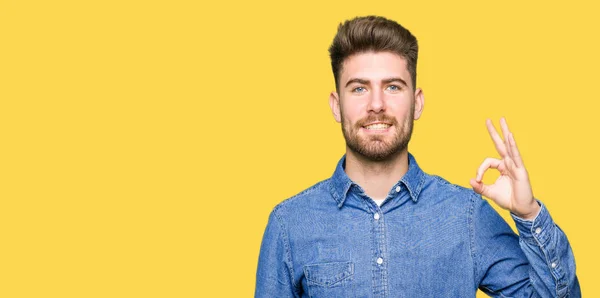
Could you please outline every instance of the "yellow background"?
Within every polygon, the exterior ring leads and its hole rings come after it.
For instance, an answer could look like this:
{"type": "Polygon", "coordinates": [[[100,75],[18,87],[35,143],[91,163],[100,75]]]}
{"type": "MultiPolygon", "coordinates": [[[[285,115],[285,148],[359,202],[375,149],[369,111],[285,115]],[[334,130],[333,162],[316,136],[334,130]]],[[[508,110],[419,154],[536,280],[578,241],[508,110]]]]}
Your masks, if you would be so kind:
{"type": "Polygon", "coordinates": [[[345,147],[340,128],[331,115],[326,98],[334,86],[327,51],[339,22],[357,15],[377,14],[392,18],[409,28],[419,39],[418,85],[425,90],[426,102],[423,117],[417,121],[410,149],[424,170],[466,187],[481,160],[496,153],[485,129],[484,119],[506,116],[529,169],[535,195],[544,201],[555,220],[567,234],[574,249],[581,286],[588,298],[600,295],[593,283],[600,264],[597,257],[598,213],[598,134],[600,47],[597,40],[600,23],[597,6],[580,1],[534,3],[511,1],[498,3],[397,1],[234,2],[222,1],[1,1],[0,6],[0,297],[252,297],[258,252],[268,214],[277,203],[330,176],[345,147]]]}

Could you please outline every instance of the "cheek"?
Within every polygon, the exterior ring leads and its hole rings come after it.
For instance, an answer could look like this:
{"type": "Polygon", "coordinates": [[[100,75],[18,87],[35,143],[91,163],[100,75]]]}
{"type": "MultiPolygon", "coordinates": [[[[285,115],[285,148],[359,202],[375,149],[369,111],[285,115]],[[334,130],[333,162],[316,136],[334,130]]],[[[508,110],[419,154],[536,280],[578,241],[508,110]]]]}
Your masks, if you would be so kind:
{"type": "Polygon", "coordinates": [[[347,107],[345,106],[341,108],[341,112],[343,119],[347,122],[353,123],[360,119],[360,108],[352,107],[347,107]]]}
{"type": "Polygon", "coordinates": [[[398,102],[397,103],[388,105],[388,108],[389,112],[399,118],[405,118],[409,116],[414,108],[412,103],[410,100],[406,99],[405,100],[398,102]]]}

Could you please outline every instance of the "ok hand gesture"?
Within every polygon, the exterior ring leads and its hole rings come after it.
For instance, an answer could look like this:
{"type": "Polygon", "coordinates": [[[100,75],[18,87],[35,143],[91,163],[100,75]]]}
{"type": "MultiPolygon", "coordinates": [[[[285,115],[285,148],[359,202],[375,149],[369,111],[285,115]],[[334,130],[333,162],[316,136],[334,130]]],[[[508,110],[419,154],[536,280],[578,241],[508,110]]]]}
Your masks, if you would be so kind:
{"type": "Polygon", "coordinates": [[[502,208],[508,210],[517,216],[524,219],[531,220],[536,217],[540,209],[540,207],[533,196],[532,190],[528,176],[512,133],[509,130],[505,119],[501,118],[500,122],[504,140],[500,137],[490,119],[485,122],[489,133],[501,158],[486,158],[482,164],[478,167],[476,178],[469,181],[475,192],[489,198],[502,208]],[[500,177],[496,180],[494,184],[487,185],[482,182],[484,173],[490,168],[497,169],[500,173],[500,177]]]}

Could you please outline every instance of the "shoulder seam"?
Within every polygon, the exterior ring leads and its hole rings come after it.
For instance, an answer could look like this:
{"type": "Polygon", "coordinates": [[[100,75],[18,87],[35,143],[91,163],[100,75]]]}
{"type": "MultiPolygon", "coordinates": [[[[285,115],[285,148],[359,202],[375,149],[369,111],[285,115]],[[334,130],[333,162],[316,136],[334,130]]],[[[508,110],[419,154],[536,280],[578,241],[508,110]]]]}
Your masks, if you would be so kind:
{"type": "Polygon", "coordinates": [[[294,275],[293,262],[291,254],[291,247],[290,245],[286,227],[283,221],[278,212],[278,207],[273,209],[272,213],[276,219],[280,229],[283,240],[284,246],[286,253],[286,260],[287,258],[286,266],[288,269],[290,275],[290,279],[293,286],[295,290],[299,287],[295,282],[294,275]]]}
{"type": "Polygon", "coordinates": [[[282,201],[278,204],[275,206],[274,210],[279,209],[286,205],[290,202],[299,198],[303,196],[311,193],[320,187],[322,187],[325,183],[329,182],[330,179],[327,179],[320,181],[308,188],[295,195],[292,196],[282,201]]]}
{"type": "Polygon", "coordinates": [[[475,204],[475,197],[471,195],[470,198],[470,205],[468,217],[468,221],[470,238],[470,248],[471,256],[473,264],[474,280],[476,288],[480,287],[479,286],[478,265],[476,257],[475,245],[474,224],[473,220],[475,204]]]}

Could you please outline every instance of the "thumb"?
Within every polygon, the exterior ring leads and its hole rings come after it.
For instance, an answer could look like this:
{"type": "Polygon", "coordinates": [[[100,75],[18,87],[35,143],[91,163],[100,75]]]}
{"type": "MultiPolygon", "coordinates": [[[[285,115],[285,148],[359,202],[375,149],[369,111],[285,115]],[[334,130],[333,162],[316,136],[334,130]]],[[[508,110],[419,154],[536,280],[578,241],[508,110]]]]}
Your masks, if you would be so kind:
{"type": "Polygon", "coordinates": [[[482,182],[478,182],[476,179],[472,178],[470,180],[470,184],[475,192],[478,194],[482,195],[486,195],[483,193],[485,192],[487,188],[485,184],[482,182]]]}

